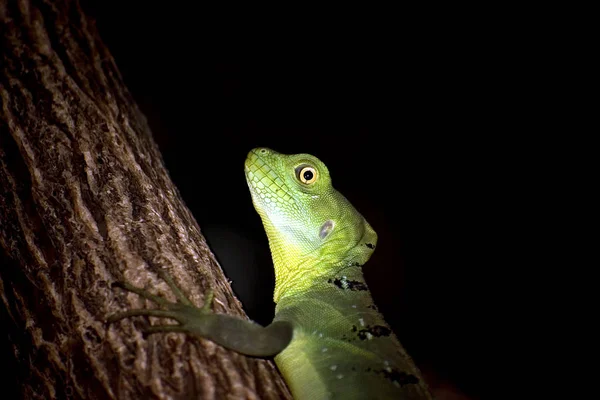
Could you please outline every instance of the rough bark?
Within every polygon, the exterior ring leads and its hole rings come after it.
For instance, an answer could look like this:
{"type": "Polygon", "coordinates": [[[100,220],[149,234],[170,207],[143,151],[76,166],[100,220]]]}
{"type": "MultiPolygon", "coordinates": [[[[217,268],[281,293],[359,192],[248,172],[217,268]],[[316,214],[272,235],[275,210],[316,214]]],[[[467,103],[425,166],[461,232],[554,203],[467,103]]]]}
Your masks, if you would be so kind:
{"type": "Polygon", "coordinates": [[[145,119],[125,87],[111,55],[100,40],[93,24],[84,16],[77,1],[0,1],[1,42],[0,71],[0,316],[2,354],[9,353],[3,361],[14,367],[14,383],[21,398],[89,398],[93,399],[198,398],[285,398],[290,397],[272,362],[240,356],[210,342],[180,334],[158,334],[144,338],[139,327],[146,319],[135,318],[106,327],[106,316],[123,309],[155,306],[134,295],[111,287],[112,282],[123,279],[174,300],[166,284],[157,277],[156,269],[165,267],[196,304],[201,306],[205,289],[215,289],[215,312],[245,315],[202,236],[198,226],[169,177],[145,119]]]}

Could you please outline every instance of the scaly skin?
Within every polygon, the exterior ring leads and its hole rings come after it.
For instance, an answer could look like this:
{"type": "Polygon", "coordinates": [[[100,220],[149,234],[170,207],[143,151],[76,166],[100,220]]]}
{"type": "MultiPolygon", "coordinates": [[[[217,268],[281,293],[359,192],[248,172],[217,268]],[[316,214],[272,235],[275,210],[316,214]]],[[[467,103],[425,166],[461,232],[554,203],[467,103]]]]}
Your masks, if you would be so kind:
{"type": "Polygon", "coordinates": [[[376,309],[362,274],[361,267],[370,257],[376,245],[377,235],[366,221],[342,195],[333,188],[327,167],[315,157],[307,154],[284,155],[261,147],[250,152],[245,163],[246,176],[255,208],[261,217],[268,237],[275,268],[276,282],[274,299],[277,304],[275,321],[289,321],[294,328],[293,342],[274,358],[296,399],[338,398],[345,399],[373,399],[395,398],[418,399],[430,398],[420,374],[376,309]]]}
{"type": "Polygon", "coordinates": [[[277,304],[274,322],[264,328],[248,321],[210,312],[210,293],[202,309],[196,308],[183,295],[164,271],[160,273],[176,294],[179,303],[172,303],[126,283],[118,283],[121,287],[154,301],[167,310],[130,310],[111,316],[109,322],[133,316],[146,315],[169,317],[178,321],[180,325],[154,326],[148,329],[149,333],[172,331],[186,332],[207,338],[236,351],[253,356],[275,356],[275,361],[286,380],[295,399],[432,399],[419,372],[375,307],[362,274],[361,266],[368,261],[376,245],[377,235],[366,221],[342,195],[333,188],[327,167],[315,157],[307,154],[284,155],[265,148],[257,148],[249,153],[245,163],[246,178],[255,208],[261,217],[269,242],[275,268],[276,282],[274,299],[277,304]]]}

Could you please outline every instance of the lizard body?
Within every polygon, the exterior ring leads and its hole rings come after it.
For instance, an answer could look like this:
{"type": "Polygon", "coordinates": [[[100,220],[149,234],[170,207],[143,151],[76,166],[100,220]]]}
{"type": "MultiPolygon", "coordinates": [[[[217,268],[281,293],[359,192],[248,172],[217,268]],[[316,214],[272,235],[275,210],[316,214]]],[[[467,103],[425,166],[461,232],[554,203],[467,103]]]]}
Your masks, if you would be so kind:
{"type": "Polygon", "coordinates": [[[308,154],[286,155],[262,147],[249,152],[245,165],[246,178],[255,208],[260,216],[267,234],[274,264],[276,280],[274,298],[277,305],[273,323],[264,328],[252,322],[209,312],[211,294],[201,309],[193,306],[177,288],[166,273],[161,274],[173,289],[180,302],[172,303],[125,283],[119,285],[162,305],[167,310],[131,310],[109,317],[110,322],[130,316],[149,315],[175,318],[181,325],[153,326],[148,332],[179,331],[199,335],[241,353],[257,356],[273,356],[295,399],[431,399],[430,394],[417,369],[375,307],[363,277],[361,267],[370,257],[376,245],[377,235],[361,214],[357,212],[347,199],[333,188],[327,167],[317,158],[308,154]]]}

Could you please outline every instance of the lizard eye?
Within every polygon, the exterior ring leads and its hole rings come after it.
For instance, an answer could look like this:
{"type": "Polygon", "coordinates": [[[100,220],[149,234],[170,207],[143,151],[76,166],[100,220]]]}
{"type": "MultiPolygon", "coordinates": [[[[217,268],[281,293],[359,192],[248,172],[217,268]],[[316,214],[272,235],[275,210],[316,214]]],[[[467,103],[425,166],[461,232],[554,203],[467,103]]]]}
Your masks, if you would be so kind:
{"type": "Polygon", "coordinates": [[[313,184],[317,180],[318,174],[316,169],[310,166],[306,165],[302,165],[296,168],[296,173],[297,179],[303,183],[308,185],[313,184]]]}

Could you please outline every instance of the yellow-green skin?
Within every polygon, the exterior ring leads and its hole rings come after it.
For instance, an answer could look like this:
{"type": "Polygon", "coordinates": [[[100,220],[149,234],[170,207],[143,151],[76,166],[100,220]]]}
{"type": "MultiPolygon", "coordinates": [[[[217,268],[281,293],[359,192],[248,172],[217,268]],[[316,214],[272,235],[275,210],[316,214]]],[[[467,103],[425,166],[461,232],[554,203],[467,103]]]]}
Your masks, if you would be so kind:
{"type": "Polygon", "coordinates": [[[109,317],[108,323],[135,316],[151,316],[175,319],[179,324],[153,325],[145,329],[146,333],[183,332],[209,339],[225,347],[246,355],[264,357],[273,356],[296,400],[345,399],[432,399],[419,372],[375,307],[362,274],[361,267],[370,257],[376,245],[377,236],[373,229],[342,195],[334,189],[326,166],[315,157],[307,154],[284,155],[265,148],[250,151],[245,164],[246,177],[255,207],[262,219],[269,241],[274,263],[276,279],[274,299],[277,304],[274,322],[266,327],[233,316],[212,313],[210,309],[212,294],[208,293],[202,308],[196,307],[180,290],[163,268],[156,271],[172,289],[178,302],[172,302],[125,282],[114,282],[118,286],[161,305],[161,309],[137,309],[120,312],[109,317]]]}
{"type": "Polygon", "coordinates": [[[289,345],[274,358],[296,399],[431,399],[419,372],[375,307],[362,274],[361,267],[370,257],[376,245],[377,235],[366,221],[342,195],[333,188],[327,167],[317,158],[308,154],[284,155],[263,147],[250,152],[245,163],[246,177],[255,208],[261,217],[269,242],[274,264],[276,280],[274,299],[277,304],[274,321],[290,322],[293,327],[293,336],[289,345]]]}

